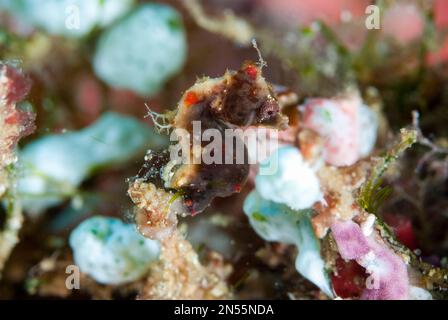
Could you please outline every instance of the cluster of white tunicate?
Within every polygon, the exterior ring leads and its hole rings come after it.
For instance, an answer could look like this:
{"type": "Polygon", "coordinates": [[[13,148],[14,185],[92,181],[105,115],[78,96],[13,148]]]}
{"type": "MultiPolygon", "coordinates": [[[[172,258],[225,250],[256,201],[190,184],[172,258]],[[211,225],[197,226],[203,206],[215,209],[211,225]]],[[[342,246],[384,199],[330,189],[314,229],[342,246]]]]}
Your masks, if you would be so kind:
{"type": "Polygon", "coordinates": [[[148,149],[160,147],[163,143],[163,139],[154,132],[150,127],[135,119],[115,113],[109,112],[104,114],[92,125],[79,131],[62,134],[52,134],[36,140],[27,145],[20,153],[21,172],[18,181],[17,190],[26,211],[32,214],[42,212],[49,207],[56,205],[73,194],[82,181],[91,175],[94,171],[103,167],[125,162],[148,149]]]}
{"type": "Polygon", "coordinates": [[[178,72],[184,63],[186,55],[186,38],[181,18],[177,11],[168,6],[159,4],[145,4],[138,7],[127,16],[102,34],[97,45],[93,63],[95,74],[112,87],[129,89],[146,96],[156,93],[169,77],[178,72]]]}
{"type": "Polygon", "coordinates": [[[321,257],[320,252],[320,244],[314,233],[310,220],[311,210],[293,210],[286,205],[273,202],[262,198],[257,191],[253,191],[246,199],[244,205],[244,211],[249,218],[250,224],[259,235],[264,239],[268,241],[275,241],[296,245],[299,252],[295,262],[295,266],[298,272],[316,285],[329,296],[332,296],[331,286],[325,270],[325,263],[321,257]]]}
{"type": "Polygon", "coordinates": [[[264,199],[285,204],[293,209],[298,210],[309,208],[316,202],[322,199],[319,182],[315,172],[309,164],[305,162],[299,150],[293,147],[283,147],[272,153],[273,154],[264,162],[260,166],[264,166],[276,168],[272,174],[258,174],[255,180],[256,189],[264,199]]]}
{"type": "Polygon", "coordinates": [[[264,239],[268,241],[277,241],[296,245],[299,252],[295,264],[297,271],[316,285],[329,296],[333,295],[328,277],[325,270],[325,264],[320,254],[320,244],[314,233],[310,219],[311,210],[308,209],[316,202],[322,199],[319,182],[314,171],[303,159],[298,149],[290,146],[280,148],[271,155],[263,165],[278,166],[273,175],[257,175],[256,180],[256,189],[249,194],[244,203],[244,212],[249,218],[249,222],[256,232],[264,239]]]}
{"type": "Polygon", "coordinates": [[[75,264],[80,268],[81,272],[85,273],[100,283],[105,284],[122,284],[136,280],[147,274],[152,263],[157,260],[160,252],[159,242],[148,239],[139,234],[134,225],[126,224],[115,218],[96,216],[84,221],[73,230],[69,238],[69,242],[73,252],[74,260],[75,264]]]}
{"type": "Polygon", "coordinates": [[[97,28],[100,32],[93,57],[93,68],[96,75],[111,87],[131,90],[140,95],[149,96],[157,93],[167,80],[180,70],[186,60],[187,46],[185,32],[181,16],[174,8],[163,4],[147,3],[135,6],[136,0],[0,0],[0,8],[14,16],[23,24],[33,26],[51,34],[67,37],[84,37],[97,28]]]}

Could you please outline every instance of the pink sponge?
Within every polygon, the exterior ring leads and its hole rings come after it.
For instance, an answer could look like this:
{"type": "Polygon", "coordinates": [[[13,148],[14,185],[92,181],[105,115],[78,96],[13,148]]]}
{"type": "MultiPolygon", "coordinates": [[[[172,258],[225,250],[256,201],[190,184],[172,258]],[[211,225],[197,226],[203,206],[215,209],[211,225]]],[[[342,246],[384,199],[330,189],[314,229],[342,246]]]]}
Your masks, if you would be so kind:
{"type": "Polygon", "coordinates": [[[384,244],[376,241],[373,234],[367,238],[359,226],[352,221],[338,222],[333,223],[331,230],[342,258],[348,260],[354,260],[365,269],[370,276],[367,278],[366,287],[360,299],[379,300],[396,300],[408,298],[409,286],[407,267],[403,260],[384,244]]]}
{"type": "Polygon", "coordinates": [[[354,260],[364,256],[369,253],[370,249],[369,244],[367,240],[363,234],[361,228],[357,224],[352,221],[346,221],[344,222],[338,221],[333,223],[332,228],[333,235],[336,240],[341,257],[346,260],[354,260]]]}

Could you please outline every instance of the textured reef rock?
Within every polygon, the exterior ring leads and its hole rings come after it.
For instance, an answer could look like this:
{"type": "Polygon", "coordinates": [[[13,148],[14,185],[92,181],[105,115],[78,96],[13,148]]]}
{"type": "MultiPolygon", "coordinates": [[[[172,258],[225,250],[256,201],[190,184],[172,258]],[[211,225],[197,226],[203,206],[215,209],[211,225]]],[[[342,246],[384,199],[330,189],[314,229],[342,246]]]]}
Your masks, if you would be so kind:
{"type": "Polygon", "coordinates": [[[159,262],[152,268],[151,273],[139,296],[140,299],[227,299],[231,298],[232,294],[225,281],[233,269],[228,265],[224,263],[222,257],[216,253],[211,253],[207,260],[206,264],[202,265],[197,254],[190,243],[176,230],[171,237],[166,239],[161,242],[161,253],[159,262]]]}
{"type": "Polygon", "coordinates": [[[31,87],[31,82],[21,71],[11,64],[0,62],[0,199],[3,200],[7,213],[5,225],[0,232],[0,273],[12,250],[18,241],[18,233],[21,227],[23,218],[21,206],[16,197],[15,185],[14,166],[17,161],[16,147],[19,139],[33,132],[34,128],[34,115],[31,111],[23,110],[18,105],[27,95],[31,87]]]}

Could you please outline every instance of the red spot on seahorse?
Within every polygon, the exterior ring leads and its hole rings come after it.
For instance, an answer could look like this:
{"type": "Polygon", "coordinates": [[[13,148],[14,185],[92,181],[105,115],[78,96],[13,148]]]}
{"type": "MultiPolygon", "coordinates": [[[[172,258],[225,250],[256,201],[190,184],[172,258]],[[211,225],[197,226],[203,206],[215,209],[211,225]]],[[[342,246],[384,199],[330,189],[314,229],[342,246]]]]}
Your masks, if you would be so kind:
{"type": "Polygon", "coordinates": [[[249,65],[244,68],[244,72],[248,75],[251,80],[255,80],[257,78],[258,72],[257,67],[253,65],[249,65]]]}
{"type": "Polygon", "coordinates": [[[189,107],[196,104],[199,100],[199,99],[196,93],[192,91],[190,91],[186,93],[185,97],[184,102],[187,107],[189,107]]]}

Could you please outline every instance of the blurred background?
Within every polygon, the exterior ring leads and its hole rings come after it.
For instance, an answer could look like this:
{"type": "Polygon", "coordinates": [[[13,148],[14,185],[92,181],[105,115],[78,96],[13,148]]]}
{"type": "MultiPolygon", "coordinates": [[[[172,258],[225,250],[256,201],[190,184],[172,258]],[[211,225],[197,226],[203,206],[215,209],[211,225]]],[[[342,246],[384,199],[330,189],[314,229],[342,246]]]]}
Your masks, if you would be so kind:
{"type": "MultiPolygon", "coordinates": [[[[115,216],[131,222],[132,203],[128,200],[126,179],[138,174],[146,149],[160,147],[167,143],[153,129],[145,105],[158,112],[174,109],[184,91],[202,76],[219,77],[228,69],[236,69],[246,60],[258,60],[258,56],[249,39],[255,38],[267,67],[263,70],[268,81],[293,89],[302,101],[308,97],[332,97],[351,87],[357,87],[367,102],[378,105],[384,118],[384,128],[380,133],[379,146],[385,145],[390,133],[412,123],[411,112],[417,109],[421,115],[420,124],[424,134],[443,146],[448,146],[448,1],[293,0],[226,0],[112,1],[0,0],[0,59],[18,64],[30,77],[33,86],[22,108],[31,108],[36,114],[36,131],[20,143],[20,156],[48,176],[36,178],[37,172],[25,167],[19,178],[19,195],[24,204],[26,216],[20,242],[7,263],[0,286],[0,298],[88,298],[92,297],[129,298],[135,296],[135,290],[107,290],[100,286],[97,291],[71,293],[59,288],[62,277],[55,261],[71,259],[67,243],[68,234],[79,222],[93,215],[115,216]],[[369,5],[375,5],[379,13],[379,28],[368,29],[365,24],[374,11],[366,11],[369,5]],[[95,135],[99,139],[85,139],[85,135],[95,135]],[[54,263],[47,270],[41,263],[54,263]]],[[[207,211],[195,218],[183,221],[188,225],[188,237],[200,254],[210,248],[219,252],[235,267],[229,279],[239,298],[317,298],[317,289],[297,274],[293,266],[294,249],[280,244],[266,244],[251,229],[242,213],[241,205],[248,190],[229,199],[217,199],[207,211]]],[[[446,158],[435,154],[421,164],[422,150],[417,148],[403,164],[404,177],[394,181],[395,191],[380,213],[410,242],[406,245],[421,248],[424,258],[438,265],[445,265],[448,252],[448,210],[448,167],[446,158]]],[[[0,220],[5,220],[6,210],[0,220]]]]}

